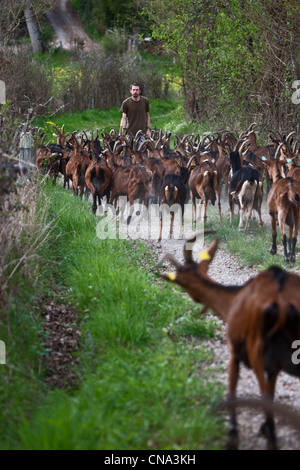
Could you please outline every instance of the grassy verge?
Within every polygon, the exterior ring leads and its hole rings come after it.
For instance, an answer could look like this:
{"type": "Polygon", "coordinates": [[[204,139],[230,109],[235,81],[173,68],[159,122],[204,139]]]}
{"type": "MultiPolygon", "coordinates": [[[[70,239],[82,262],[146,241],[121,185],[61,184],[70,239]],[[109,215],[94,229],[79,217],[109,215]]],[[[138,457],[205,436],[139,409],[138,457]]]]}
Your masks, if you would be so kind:
{"type": "MultiPolygon", "coordinates": [[[[222,445],[223,423],[214,413],[214,404],[223,395],[224,387],[211,381],[209,367],[213,357],[203,346],[203,340],[214,336],[214,322],[199,318],[199,308],[174,286],[160,281],[155,273],[153,262],[144,244],[139,241],[132,243],[125,240],[99,240],[96,235],[96,218],[91,214],[90,205],[58,187],[46,185],[44,197],[47,201],[49,218],[54,221],[52,242],[43,247],[43,255],[50,270],[48,274],[48,295],[56,284],[62,289],[81,317],[81,347],[77,369],[78,387],[71,390],[48,389],[26,376],[26,381],[36,390],[32,398],[27,392],[24,396],[19,389],[19,378],[13,386],[20,403],[18,410],[8,409],[6,418],[12,431],[5,436],[4,448],[47,449],[219,449],[222,445]]],[[[36,358],[32,357],[32,368],[36,370],[36,358]]],[[[38,379],[42,380],[43,366],[38,379]]]]}
{"type": "MultiPolygon", "coordinates": [[[[292,265],[284,262],[280,230],[277,230],[277,244],[278,252],[275,256],[270,254],[270,250],[272,242],[272,237],[269,217],[262,227],[259,225],[254,211],[254,216],[250,221],[250,227],[248,231],[239,231],[239,216],[235,215],[232,223],[230,223],[228,214],[223,213],[222,224],[218,222],[215,208],[210,205],[207,226],[216,230],[216,235],[220,241],[220,245],[227,249],[231,254],[236,255],[244,266],[252,266],[260,270],[266,269],[274,265],[282,267],[283,269],[299,273],[300,271],[299,247],[296,246],[296,263],[292,265]]],[[[263,204],[266,211],[266,201],[264,200],[263,204]]]]}
{"type": "Polygon", "coordinates": [[[42,261],[41,255],[52,228],[44,220],[44,208],[37,206],[38,185],[32,181],[18,189],[17,195],[13,192],[4,200],[0,214],[0,248],[1,254],[0,275],[0,339],[5,343],[6,365],[1,365],[0,402],[0,411],[2,418],[0,422],[1,448],[13,448],[21,444],[16,431],[20,423],[21,416],[29,416],[35,402],[42,401],[47,388],[43,381],[43,359],[46,353],[44,339],[41,334],[42,324],[42,319],[40,315],[40,300],[46,292],[47,285],[45,281],[48,275],[46,265],[42,261]]]}

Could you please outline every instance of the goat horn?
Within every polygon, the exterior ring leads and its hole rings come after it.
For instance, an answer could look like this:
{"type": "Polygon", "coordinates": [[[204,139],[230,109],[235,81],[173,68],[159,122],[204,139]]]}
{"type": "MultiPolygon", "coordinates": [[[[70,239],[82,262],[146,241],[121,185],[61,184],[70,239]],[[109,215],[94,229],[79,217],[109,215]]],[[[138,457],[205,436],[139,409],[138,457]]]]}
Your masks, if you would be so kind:
{"type": "Polygon", "coordinates": [[[286,142],[288,145],[289,141],[294,134],[297,134],[295,133],[297,132],[293,131],[291,132],[290,132],[286,138],[286,142]]]}
{"type": "Polygon", "coordinates": [[[59,127],[55,125],[51,125],[57,130],[58,134],[61,134],[61,132],[59,128],[57,128],[59,127]]]}
{"type": "Polygon", "coordinates": [[[202,229],[195,233],[185,240],[184,247],[183,252],[184,250],[184,257],[186,264],[192,264],[193,262],[192,255],[192,251],[193,245],[196,241],[197,238],[201,235],[205,235],[215,233],[216,231],[212,229],[202,229]],[[192,244],[188,250],[187,246],[187,242],[192,244]]]}
{"type": "Polygon", "coordinates": [[[256,122],[252,122],[254,123],[251,123],[247,130],[247,132],[254,130],[252,129],[259,126],[258,125],[256,122]]]}
{"type": "Polygon", "coordinates": [[[178,270],[183,266],[175,259],[175,258],[172,254],[168,253],[161,255],[158,261],[157,265],[158,267],[161,266],[164,261],[167,260],[171,261],[178,270]]]}
{"type": "Polygon", "coordinates": [[[185,144],[187,139],[194,136],[192,135],[194,134],[188,134],[184,136],[181,142],[182,146],[183,145],[185,144]]]}
{"type": "Polygon", "coordinates": [[[300,142],[298,138],[297,140],[295,140],[292,150],[292,153],[295,154],[297,150],[297,148],[300,142]]]}
{"type": "Polygon", "coordinates": [[[147,140],[142,141],[139,146],[138,149],[138,151],[141,151],[146,145],[146,148],[148,148],[147,145],[149,144],[152,149],[153,147],[153,142],[149,139],[145,139],[147,140]]]}
{"type": "Polygon", "coordinates": [[[189,170],[190,167],[193,160],[196,156],[197,155],[192,155],[187,164],[186,168],[189,170]]]}
{"type": "Polygon", "coordinates": [[[274,158],[274,160],[277,160],[279,152],[284,143],[282,141],[278,146],[275,153],[274,158]]]}
{"type": "Polygon", "coordinates": [[[244,142],[245,139],[243,138],[239,138],[236,143],[234,147],[234,151],[238,151],[237,150],[238,145],[242,142],[244,142]]]}

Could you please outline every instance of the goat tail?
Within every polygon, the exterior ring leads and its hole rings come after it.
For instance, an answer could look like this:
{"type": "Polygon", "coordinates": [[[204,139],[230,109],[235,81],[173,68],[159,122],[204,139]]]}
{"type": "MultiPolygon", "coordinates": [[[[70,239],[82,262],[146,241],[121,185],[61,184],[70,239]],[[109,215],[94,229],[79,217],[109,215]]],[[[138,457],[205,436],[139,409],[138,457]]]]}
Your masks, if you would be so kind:
{"type": "Polygon", "coordinates": [[[169,204],[175,201],[177,197],[178,193],[178,189],[177,186],[173,185],[167,185],[164,189],[164,195],[167,203],[169,204]]]}

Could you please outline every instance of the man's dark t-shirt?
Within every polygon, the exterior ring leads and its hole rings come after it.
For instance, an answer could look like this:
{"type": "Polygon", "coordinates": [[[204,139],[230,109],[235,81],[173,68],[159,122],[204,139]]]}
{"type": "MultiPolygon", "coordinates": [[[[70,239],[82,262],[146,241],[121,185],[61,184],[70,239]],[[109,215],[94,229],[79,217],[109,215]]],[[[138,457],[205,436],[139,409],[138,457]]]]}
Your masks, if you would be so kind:
{"type": "Polygon", "coordinates": [[[135,101],[130,97],[125,100],[122,104],[120,110],[121,112],[126,114],[128,119],[129,125],[126,131],[134,136],[140,129],[145,135],[147,128],[147,113],[149,113],[149,100],[145,97],[141,96],[139,101],[135,101]]]}

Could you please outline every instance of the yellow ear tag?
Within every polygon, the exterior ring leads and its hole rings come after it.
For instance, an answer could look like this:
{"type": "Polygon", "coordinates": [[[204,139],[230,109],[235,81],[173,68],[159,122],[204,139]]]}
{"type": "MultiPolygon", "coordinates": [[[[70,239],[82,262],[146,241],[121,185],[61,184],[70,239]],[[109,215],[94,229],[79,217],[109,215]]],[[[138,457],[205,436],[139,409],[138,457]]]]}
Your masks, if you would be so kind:
{"type": "Polygon", "coordinates": [[[168,274],[167,272],[167,277],[172,281],[174,281],[176,279],[176,275],[173,273],[169,272],[168,274]]]}
{"type": "Polygon", "coordinates": [[[200,252],[199,257],[202,260],[210,260],[211,258],[210,254],[206,251],[204,250],[200,252]]]}

